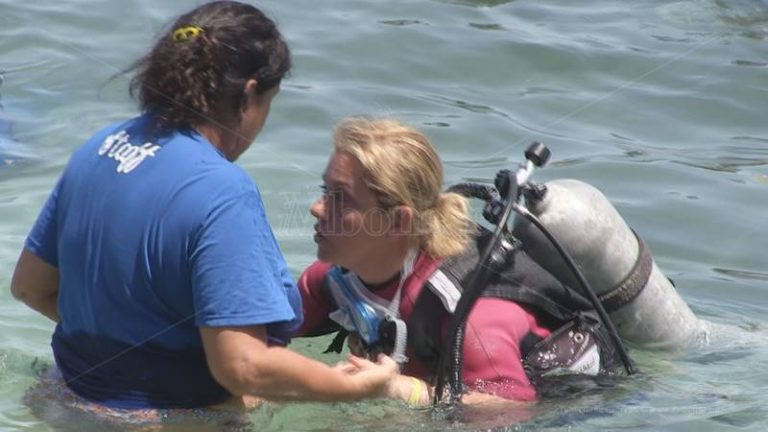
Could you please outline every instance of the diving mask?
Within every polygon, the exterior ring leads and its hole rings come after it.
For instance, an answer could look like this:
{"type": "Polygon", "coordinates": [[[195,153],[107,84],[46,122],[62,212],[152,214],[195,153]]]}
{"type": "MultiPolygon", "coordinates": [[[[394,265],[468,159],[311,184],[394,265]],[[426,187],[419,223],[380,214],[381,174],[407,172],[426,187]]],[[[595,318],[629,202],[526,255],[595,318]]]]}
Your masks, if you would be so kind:
{"type": "MultiPolygon", "coordinates": [[[[354,273],[343,271],[339,266],[333,266],[327,274],[328,286],[338,308],[328,316],[348,331],[357,333],[367,348],[377,348],[391,355],[396,362],[403,363],[406,359],[404,354],[407,335],[407,329],[405,323],[392,311],[389,302],[373,294],[354,273]]],[[[399,300],[399,294],[395,298],[399,300]]]]}

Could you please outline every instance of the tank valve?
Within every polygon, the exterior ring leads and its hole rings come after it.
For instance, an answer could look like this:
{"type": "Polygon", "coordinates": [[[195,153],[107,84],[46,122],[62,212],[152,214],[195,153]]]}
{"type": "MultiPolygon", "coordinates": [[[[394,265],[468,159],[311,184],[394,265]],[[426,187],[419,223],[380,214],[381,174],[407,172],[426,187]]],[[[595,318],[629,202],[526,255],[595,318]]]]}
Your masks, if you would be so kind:
{"type": "Polygon", "coordinates": [[[546,185],[542,184],[535,184],[529,183],[525,189],[523,193],[525,198],[529,203],[533,203],[541,201],[546,196],[547,190],[546,185]]]}
{"type": "Polygon", "coordinates": [[[535,166],[540,167],[544,166],[548,161],[551,155],[550,150],[543,144],[535,140],[527,149],[524,154],[527,160],[530,160],[535,166]]]}

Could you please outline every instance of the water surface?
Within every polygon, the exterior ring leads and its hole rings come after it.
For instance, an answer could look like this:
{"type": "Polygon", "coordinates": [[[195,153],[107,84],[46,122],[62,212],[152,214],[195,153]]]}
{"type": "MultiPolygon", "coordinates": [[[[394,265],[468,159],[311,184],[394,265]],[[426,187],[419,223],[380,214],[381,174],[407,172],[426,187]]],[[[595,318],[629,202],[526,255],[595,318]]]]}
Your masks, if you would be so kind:
{"type": "MultiPolygon", "coordinates": [[[[266,129],[239,162],[261,187],[270,218],[292,271],[297,275],[315,256],[308,205],[314,198],[329,153],[332,124],[348,114],[393,115],[419,127],[433,140],[445,162],[447,184],[470,179],[491,180],[498,169],[515,167],[529,141],[540,140],[554,152],[551,165],[535,174],[539,181],[570,176],[599,187],[650,246],[657,261],[698,315],[718,325],[711,346],[678,358],[634,350],[632,354],[642,372],[638,377],[534,407],[533,420],[517,423],[519,413],[467,412],[454,417],[427,411],[413,411],[395,403],[273,405],[251,415],[256,430],[477,430],[496,426],[517,430],[589,431],[593,430],[764,431],[766,426],[768,274],[768,117],[768,4],[763,0],[710,0],[626,2],[595,0],[591,2],[474,0],[292,0],[259,2],[279,23],[294,52],[295,68],[276,100],[266,129]]],[[[39,369],[52,362],[49,346],[52,325],[13,300],[8,289],[15,261],[29,228],[72,151],[100,126],[136,113],[124,76],[111,79],[146,50],[166,22],[189,6],[145,0],[114,2],[0,0],[0,70],[6,71],[1,93],[6,116],[14,121],[13,137],[29,151],[29,162],[0,165],[0,430],[87,430],[86,423],[37,418],[19,401],[39,369]]],[[[295,344],[300,351],[331,362],[336,359],[322,354],[326,340],[305,340],[295,344]]]]}

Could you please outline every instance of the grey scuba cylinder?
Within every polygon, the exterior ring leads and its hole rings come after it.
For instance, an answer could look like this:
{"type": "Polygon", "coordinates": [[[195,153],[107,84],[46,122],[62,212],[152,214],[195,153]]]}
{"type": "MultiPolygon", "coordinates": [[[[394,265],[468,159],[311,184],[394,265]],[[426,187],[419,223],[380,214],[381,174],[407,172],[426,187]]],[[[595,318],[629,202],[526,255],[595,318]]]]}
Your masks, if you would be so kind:
{"type": "MultiPolygon", "coordinates": [[[[675,351],[681,350],[706,341],[708,334],[706,324],[698,319],[655,263],[643,241],[630,229],[614,207],[602,193],[594,187],[578,180],[561,179],[548,182],[535,193],[526,195],[526,206],[531,213],[537,216],[573,259],[600,299],[623,340],[638,347],[675,351]]],[[[537,227],[523,218],[517,217],[514,222],[514,235],[521,240],[527,253],[543,267],[571,287],[579,287],[575,278],[555,249],[537,227]]]]}

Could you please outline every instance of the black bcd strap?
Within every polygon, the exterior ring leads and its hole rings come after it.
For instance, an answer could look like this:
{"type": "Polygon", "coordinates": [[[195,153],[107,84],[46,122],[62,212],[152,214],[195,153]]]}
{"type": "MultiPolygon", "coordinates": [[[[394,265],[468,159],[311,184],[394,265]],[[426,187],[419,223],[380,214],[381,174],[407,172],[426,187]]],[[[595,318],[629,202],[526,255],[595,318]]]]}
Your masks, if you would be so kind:
{"type": "Polygon", "coordinates": [[[640,237],[635,234],[638,244],[638,257],[632,269],[626,277],[615,287],[597,296],[608,313],[615,312],[631,302],[641,293],[649,281],[653,266],[653,260],[649,249],[640,237]]]}

